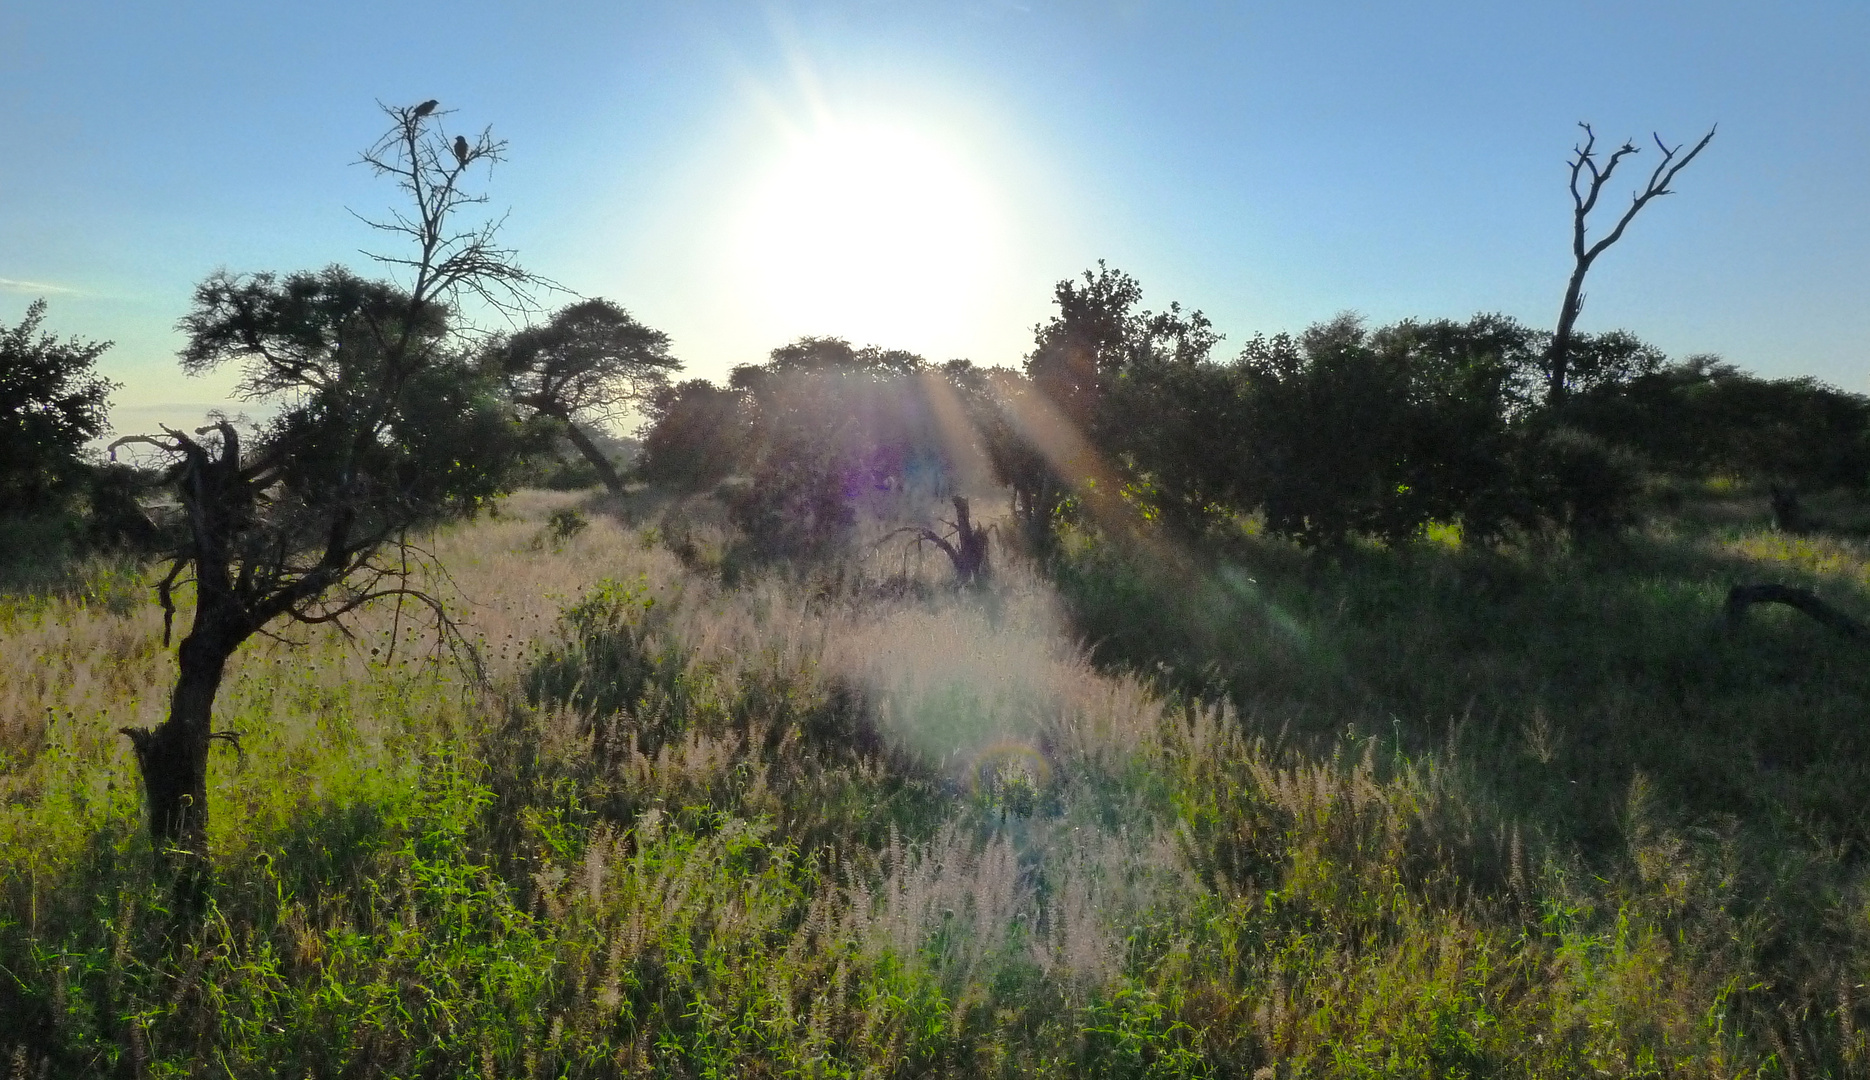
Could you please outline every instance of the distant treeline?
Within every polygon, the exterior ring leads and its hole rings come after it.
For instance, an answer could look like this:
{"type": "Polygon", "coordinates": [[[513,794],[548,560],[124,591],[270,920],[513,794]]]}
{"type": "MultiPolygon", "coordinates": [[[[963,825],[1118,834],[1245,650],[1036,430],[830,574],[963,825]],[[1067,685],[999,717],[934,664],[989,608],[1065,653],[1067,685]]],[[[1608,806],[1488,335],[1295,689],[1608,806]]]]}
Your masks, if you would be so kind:
{"type": "MultiPolygon", "coordinates": [[[[1496,314],[1371,326],[1347,314],[1292,335],[1254,336],[1230,356],[1200,311],[1146,311],[1136,279],[1102,265],[1055,287],[1056,308],[1018,371],[809,337],[774,350],[766,363],[736,368],[724,387],[702,380],[674,382],[665,338],[602,300],[573,305],[541,329],[494,341],[468,370],[487,373],[481,393],[505,393],[519,443],[507,483],[615,482],[619,445],[585,420],[637,401],[647,415],[634,474],[651,484],[692,491],[721,485],[754,550],[764,558],[809,557],[845,539],[860,495],[909,488],[936,494],[990,482],[1009,488],[1020,525],[1042,542],[1057,523],[1101,511],[1184,530],[1251,513],[1271,532],[1325,547],[1359,534],[1395,542],[1442,522],[1482,541],[1519,529],[1610,530],[1628,522],[1648,479],[1726,477],[1783,491],[1863,487],[1870,478],[1870,399],[1806,379],[1762,380],[1709,356],[1675,361],[1624,331],[1573,338],[1561,393],[1553,393],[1549,333],[1496,314]],[[560,466],[568,435],[584,457],[560,466]]],[[[135,502],[156,478],[91,460],[82,447],[104,431],[109,385],[91,369],[106,346],[40,334],[41,303],[14,329],[0,328],[0,517],[36,518],[60,537],[100,545],[148,543],[154,530],[135,502]]]]}
{"type": "Polygon", "coordinates": [[[1347,314],[1293,335],[1255,336],[1229,358],[1217,355],[1221,340],[1200,312],[1143,310],[1137,281],[1103,264],[1056,289],[1056,307],[1019,372],[956,361],[935,365],[913,355],[813,337],[774,351],[768,364],[736,368],[725,388],[698,379],[667,387],[651,403],[639,475],[652,483],[694,490],[743,476],[733,494],[743,524],[780,552],[816,543],[849,519],[851,499],[862,490],[920,485],[939,492],[976,461],[1009,490],[1022,523],[1036,532],[1114,499],[1131,514],[1183,529],[1241,514],[1261,514],[1268,531],[1328,546],[1355,534],[1400,541],[1439,521],[1484,541],[1514,529],[1609,530],[1628,521],[1647,477],[1729,478],[1787,489],[1860,488],[1870,479],[1870,399],[1808,379],[1765,380],[1706,356],[1674,362],[1627,332],[1575,337],[1561,394],[1551,392],[1548,333],[1491,313],[1465,320],[1408,320],[1374,328],[1347,314]]]}

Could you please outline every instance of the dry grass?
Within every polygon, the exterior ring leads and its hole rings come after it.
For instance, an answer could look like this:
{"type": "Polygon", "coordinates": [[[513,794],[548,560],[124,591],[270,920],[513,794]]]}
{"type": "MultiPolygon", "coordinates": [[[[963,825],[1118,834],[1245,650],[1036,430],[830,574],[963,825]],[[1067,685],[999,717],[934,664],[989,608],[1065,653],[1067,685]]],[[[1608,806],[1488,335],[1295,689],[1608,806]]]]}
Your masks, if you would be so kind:
{"type": "MultiPolygon", "coordinates": [[[[1374,648],[1345,629],[1449,631],[1440,608],[1388,613],[1312,579],[1310,608],[1267,566],[1222,574],[1190,595],[1236,599],[1202,616],[1201,647],[1257,650],[1241,707],[1186,695],[1191,660],[1164,631],[1128,667],[1097,668],[1074,636],[1087,602],[1003,557],[990,590],[951,590],[945,565],[890,545],[849,566],[719,583],[724,526],[705,501],[616,503],[523,492],[490,519],[436,537],[440,589],[487,663],[485,683],[438,652],[432,631],[386,608],[363,613],[353,632],[250,642],[229,670],[218,719],[245,734],[243,754],[217,750],[213,776],[214,908],[198,924],[176,925],[141,845],[135,777],[118,726],[156,721],[173,671],[153,608],[56,600],[15,605],[0,622],[0,701],[6,709],[0,785],[0,1014],[25,1017],[13,1039],[27,1072],[403,1075],[1719,1075],[1855,1068],[1864,1051],[1854,991],[1870,941],[1863,882],[1850,855],[1813,844],[1763,862],[1749,826],[1684,813],[1676,773],[1644,767],[1600,779],[1591,813],[1573,819],[1577,794],[1514,795],[1602,757],[1602,727],[1579,726],[1577,708],[1644,716],[1646,685],[1627,679],[1584,705],[1518,691],[1526,672],[1503,656],[1465,656],[1454,680],[1430,643],[1374,648]],[[1368,674],[1402,658],[1417,665],[1412,708],[1475,700],[1462,724],[1367,723],[1389,684],[1368,674]],[[1611,822],[1592,848],[1563,832],[1575,820],[1611,822]],[[1804,909],[1786,905],[1800,881],[1833,890],[1804,909]],[[553,528],[552,513],[579,508],[589,527],[553,528]],[[639,688],[613,700],[595,692],[623,676],[639,688]],[[1230,612],[1250,634],[1228,637],[1213,620],[1230,612]]],[[[1861,582],[1866,560],[1851,543],[1794,545],[1751,534],[1698,541],[1700,555],[1861,582]]],[[[1449,548],[1406,586],[1484,621],[1471,596],[1490,571],[1449,548]]],[[[928,511],[904,506],[869,525],[876,533],[928,511]]],[[[1608,592],[1578,602],[1613,610],[1628,599],[1608,592]]]]}

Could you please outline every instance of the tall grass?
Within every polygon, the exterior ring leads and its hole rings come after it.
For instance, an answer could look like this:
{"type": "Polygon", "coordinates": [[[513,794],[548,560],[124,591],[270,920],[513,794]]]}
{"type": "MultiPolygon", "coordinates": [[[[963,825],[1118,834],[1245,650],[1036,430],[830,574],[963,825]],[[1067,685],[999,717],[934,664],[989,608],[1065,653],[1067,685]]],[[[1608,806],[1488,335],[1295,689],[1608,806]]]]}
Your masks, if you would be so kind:
{"type": "MultiPolygon", "coordinates": [[[[991,589],[956,591],[893,545],[836,571],[773,573],[721,585],[722,533],[706,507],[584,506],[588,529],[562,526],[576,497],[530,493],[435,541],[452,607],[486,659],[485,679],[439,657],[429,631],[388,609],[366,613],[354,632],[254,643],[237,656],[222,694],[219,725],[243,732],[240,751],[216,750],[211,792],[214,875],[205,912],[178,911],[145,848],[134,768],[117,727],[157,720],[172,670],[153,609],[44,597],[0,613],[0,1047],[18,1075],[412,1076],[1001,1075],[1160,1076],[1789,1074],[1856,1067],[1862,901],[1842,781],[1825,802],[1806,791],[1807,774],[1849,767],[1813,759],[1749,806],[1707,815],[1652,731],[1600,737],[1646,715],[1649,669],[1685,662],[1713,585],[1684,583],[1680,566],[1756,557],[1734,542],[1662,542],[1612,586],[1584,555],[1549,564],[1422,553],[1320,571],[1282,549],[1248,547],[1178,594],[1108,548],[1086,544],[1052,581],[1004,558],[991,589]],[[1563,618],[1642,616],[1618,635],[1642,660],[1580,642],[1578,676],[1528,645],[1524,614],[1556,605],[1563,618]]],[[[1855,682],[1820,692],[1760,689],[1758,667],[1701,687],[1698,666],[1678,676],[1720,716],[1689,754],[1713,763],[1749,709],[1809,701],[1841,725],[1855,682]]],[[[1847,655],[1770,618],[1752,629],[1801,673],[1842,671],[1847,655]]],[[[1762,646],[1736,638],[1706,664],[1747,664],[1762,646]]]]}
{"type": "Polygon", "coordinates": [[[1070,611],[1104,665],[1152,672],[1164,692],[1235,702],[1300,757],[1319,762],[1363,744],[1379,774],[1396,778],[1425,765],[1459,779],[1443,802],[1488,843],[1436,846],[1465,853],[1451,865],[1485,923],[1526,937],[1538,931],[1597,997],[1654,998],[1649,1021],[1607,1020],[1622,1032],[1662,1032],[1676,1046],[1687,1021],[1721,1033],[1729,1068],[1749,1061],[1775,1071],[1854,1072],[1863,1066],[1860,995],[1870,940],[1864,884],[1870,750],[1863,727],[1870,681],[1861,648],[1786,610],[1758,613],[1736,626],[1721,617],[1728,586],[1741,581],[1783,581],[1817,589],[1845,608],[1865,612],[1870,549],[1862,540],[1789,536],[1765,528],[1763,507],[1748,520],[1730,511],[1701,526],[1690,516],[1608,545],[1580,548],[1549,542],[1503,551],[1465,550],[1456,541],[1310,557],[1251,535],[1214,538],[1173,578],[1118,548],[1086,536],[1069,546],[1056,576],[1070,611]],[[1647,966],[1641,979],[1592,972],[1603,956],[1647,966]]]}

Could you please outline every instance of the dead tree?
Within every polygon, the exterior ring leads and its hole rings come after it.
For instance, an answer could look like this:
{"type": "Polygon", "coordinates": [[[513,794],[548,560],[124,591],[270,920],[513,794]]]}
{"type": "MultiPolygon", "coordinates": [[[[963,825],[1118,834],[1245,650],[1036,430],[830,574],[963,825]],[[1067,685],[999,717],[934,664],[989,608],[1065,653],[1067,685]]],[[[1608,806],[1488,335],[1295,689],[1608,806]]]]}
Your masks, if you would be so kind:
{"type": "Polygon", "coordinates": [[[1613,152],[1600,169],[1596,155],[1594,133],[1589,123],[1579,123],[1587,138],[1575,147],[1570,166],[1570,188],[1574,205],[1573,236],[1574,264],[1548,354],[1548,403],[1559,404],[1566,396],[1569,356],[1576,323],[1584,302],[1583,282],[1594,261],[1621,238],[1636,215],[1653,199],[1673,193],[1668,184],[1706,147],[1716,133],[1713,127],[1683,156],[1681,144],[1669,148],[1657,134],[1652,137],[1662,156],[1643,189],[1632,194],[1632,202],[1609,233],[1587,246],[1587,219],[1597,205],[1602,191],[1623,158],[1639,153],[1639,146],[1629,141],[1613,152]]]}
{"type": "Polygon", "coordinates": [[[456,299],[465,292],[509,308],[526,302],[530,277],[493,243],[492,224],[453,231],[452,214],[479,199],[461,190],[466,171],[475,161],[497,158],[501,146],[484,134],[461,160],[422,107],[385,107],[393,128],[364,158],[411,196],[414,211],[374,225],[413,240],[414,253],[382,259],[409,272],[407,283],[365,280],[341,268],[284,276],[215,274],[196,289],[193,309],[179,324],[189,340],[180,358],[190,372],[239,361],[246,397],[284,401],[274,420],[246,438],[225,419],[189,434],[175,429],[117,440],[154,447],[168,462],[167,478],[180,505],[180,533],[166,553],[168,571],[158,587],[168,645],[178,586],[194,586],[190,628],[177,649],[178,673],[166,721],[152,729],[123,729],[132,742],[143,780],[152,840],[158,850],[200,858],[205,852],[209,746],[237,735],[212,730],[213,706],[227,663],[243,643],[277,623],[330,624],[379,599],[412,600],[448,627],[442,604],[411,581],[424,559],[409,537],[429,525],[471,512],[497,493],[521,444],[493,379],[474,364],[456,325],[456,299]]]}
{"type": "Polygon", "coordinates": [[[906,533],[915,536],[918,543],[924,541],[934,544],[948,557],[954,569],[958,584],[969,585],[984,581],[989,573],[988,527],[972,523],[968,499],[955,495],[952,500],[956,513],[956,521],[948,523],[955,531],[951,539],[925,527],[913,526],[893,531],[885,536],[884,540],[906,533]]]}

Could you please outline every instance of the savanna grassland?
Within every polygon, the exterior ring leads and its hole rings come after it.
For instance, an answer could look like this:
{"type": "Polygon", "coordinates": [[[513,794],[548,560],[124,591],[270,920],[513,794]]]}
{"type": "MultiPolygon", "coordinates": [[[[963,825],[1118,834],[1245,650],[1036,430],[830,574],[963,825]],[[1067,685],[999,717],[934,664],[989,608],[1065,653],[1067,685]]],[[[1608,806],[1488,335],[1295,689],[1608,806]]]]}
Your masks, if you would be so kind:
{"type": "MultiPolygon", "coordinates": [[[[1137,546],[1070,529],[1042,565],[996,542],[990,582],[957,589],[943,560],[899,537],[819,568],[721,574],[730,526],[712,498],[524,493],[434,539],[443,593],[480,659],[439,646],[429,623],[382,604],[351,625],[254,641],[235,656],[220,696],[211,786],[212,875],[198,910],[181,905],[148,845],[134,759],[118,729],[159,720],[175,671],[158,610],[137,571],[98,563],[76,588],[12,595],[0,615],[0,1037],[10,1076],[1626,1076],[1847,1075],[1866,1069],[1862,980],[1870,964],[1864,648],[1784,610],[1723,622],[1725,589],[1737,579],[1805,584],[1851,612],[1870,611],[1870,544],[1770,530],[1762,499],[1699,491],[1620,540],[1464,547],[1452,536],[1310,553],[1245,527],[1196,549],[1137,546]]],[[[869,540],[933,511],[903,503],[861,524],[869,540]]]]}

